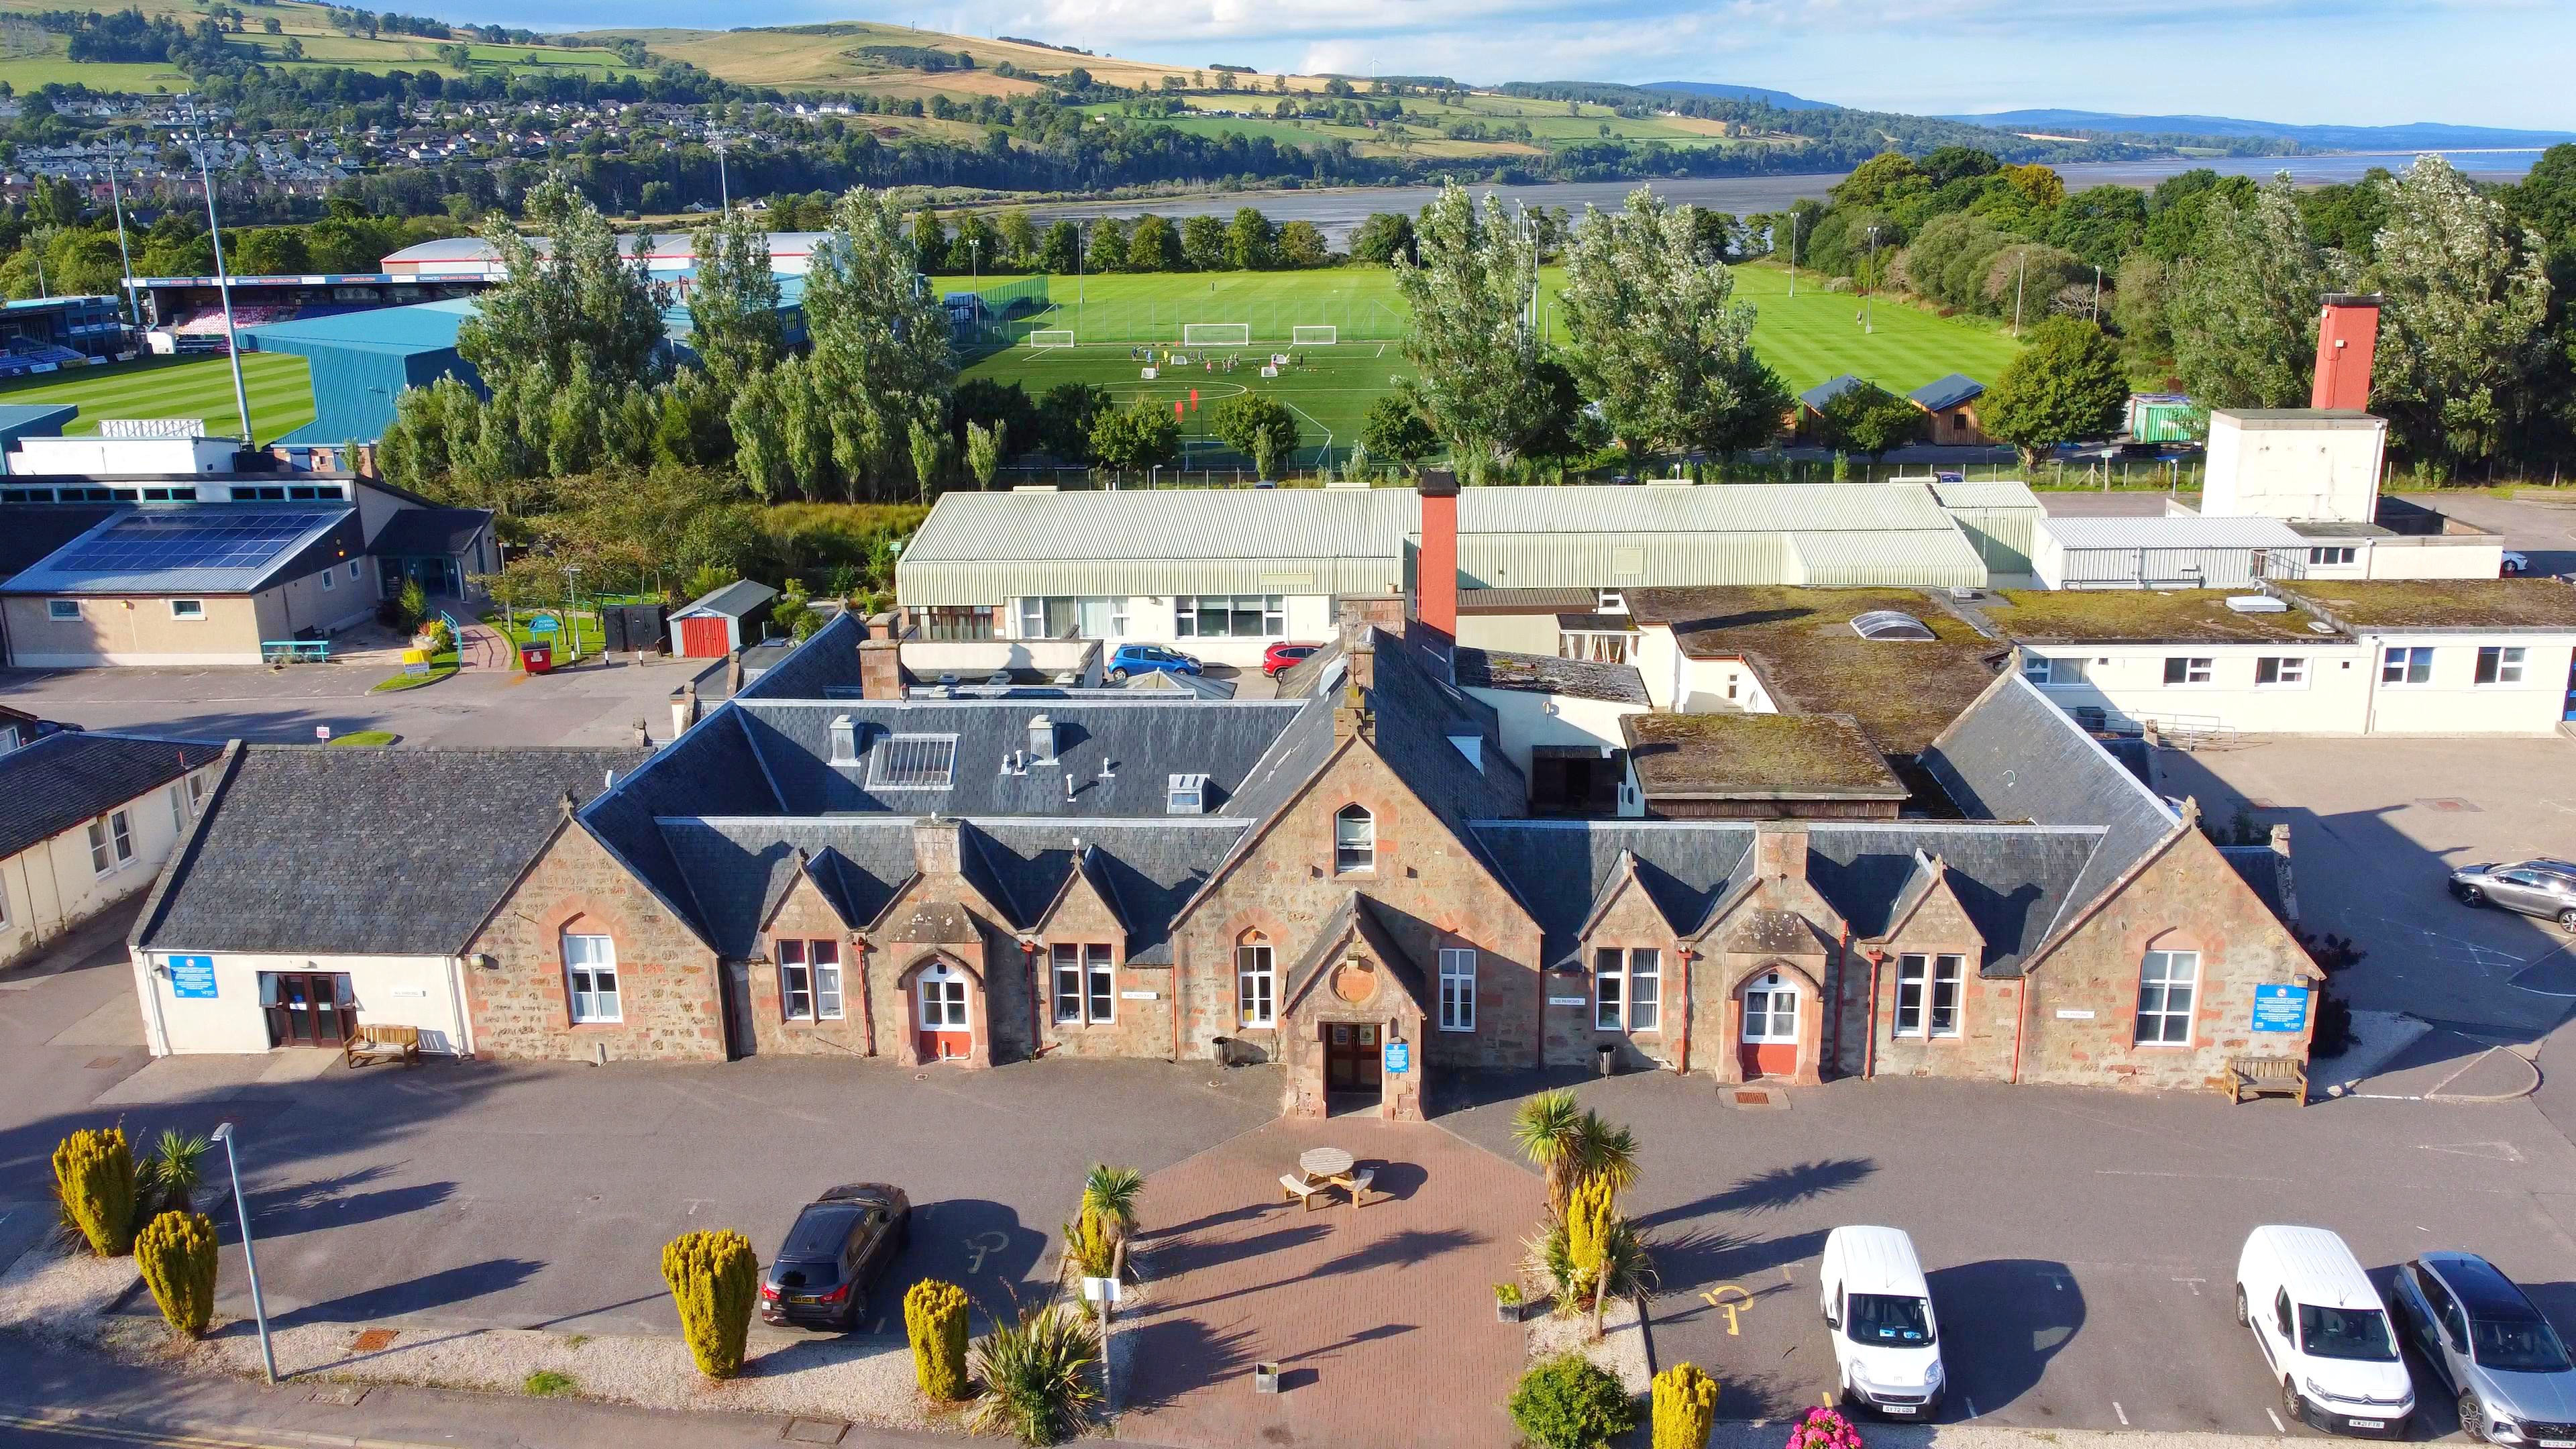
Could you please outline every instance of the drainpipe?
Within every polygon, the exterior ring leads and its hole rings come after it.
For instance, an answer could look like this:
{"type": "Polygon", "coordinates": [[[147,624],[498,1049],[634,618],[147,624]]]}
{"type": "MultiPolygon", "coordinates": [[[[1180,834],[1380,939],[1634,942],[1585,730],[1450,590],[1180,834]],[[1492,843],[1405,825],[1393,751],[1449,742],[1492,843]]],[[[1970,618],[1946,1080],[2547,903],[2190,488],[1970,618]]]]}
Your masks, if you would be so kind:
{"type": "Polygon", "coordinates": [[[1677,1072],[1686,1076],[1690,1069],[1691,1028],[1694,1002],[1693,969],[1697,954],[1684,944],[1676,947],[1676,954],[1682,969],[1682,1012],[1677,1072]]]}
{"type": "Polygon", "coordinates": [[[2021,1080],[2022,1045],[2028,1013],[2029,982],[2026,975],[2017,984],[2016,1029],[2010,1083],[2018,1085],[2021,1080]]]}
{"type": "Polygon", "coordinates": [[[1032,1024],[1030,1048],[1030,1059],[1041,1059],[1056,1043],[1040,1040],[1046,1020],[1044,991],[1045,987],[1037,961],[1040,945],[1032,939],[1022,938],[1018,943],[1023,956],[1024,971],[1030,983],[1032,1006],[1032,1024]]]}
{"type": "Polygon", "coordinates": [[[1182,1056],[1182,1027],[1183,1015],[1182,984],[1186,978],[1188,955],[1186,945],[1175,940],[1171,945],[1173,957],[1171,972],[1170,1009],[1172,1024],[1172,1051],[1170,1060],[1177,1065],[1182,1056]]]}
{"type": "Polygon", "coordinates": [[[1865,953],[1871,962],[1869,1000],[1869,1007],[1864,1017],[1867,1027],[1864,1053],[1863,1076],[1867,1079],[1875,1079],[1876,1007],[1878,1003],[1882,968],[1885,957],[1884,951],[1872,949],[1865,953]]]}
{"type": "Polygon", "coordinates": [[[865,1056],[877,1056],[877,1050],[868,960],[870,953],[869,943],[861,933],[853,932],[848,936],[857,969],[864,1049],[865,1056]]]}

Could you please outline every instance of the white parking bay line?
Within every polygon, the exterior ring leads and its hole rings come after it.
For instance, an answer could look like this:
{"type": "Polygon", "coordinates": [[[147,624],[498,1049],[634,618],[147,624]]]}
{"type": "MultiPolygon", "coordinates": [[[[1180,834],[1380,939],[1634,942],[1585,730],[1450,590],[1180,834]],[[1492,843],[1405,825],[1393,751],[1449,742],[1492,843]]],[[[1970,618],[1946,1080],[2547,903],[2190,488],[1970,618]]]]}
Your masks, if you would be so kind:
{"type": "Polygon", "coordinates": [[[2118,1401],[2113,1401],[2113,1407],[2123,1427],[2129,1426],[2130,1421],[2123,1408],[2118,1401]]]}
{"type": "Polygon", "coordinates": [[[2267,1406],[2265,1411],[2277,1433],[2287,1435],[2286,1428],[2278,1417],[2276,1412],[2267,1406]]]}

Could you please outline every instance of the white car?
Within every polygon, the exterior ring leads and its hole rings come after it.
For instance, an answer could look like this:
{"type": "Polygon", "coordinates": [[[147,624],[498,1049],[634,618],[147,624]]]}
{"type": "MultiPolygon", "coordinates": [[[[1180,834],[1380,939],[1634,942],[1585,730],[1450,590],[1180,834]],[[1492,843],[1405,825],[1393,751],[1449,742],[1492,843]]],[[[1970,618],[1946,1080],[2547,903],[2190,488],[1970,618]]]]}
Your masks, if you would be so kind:
{"type": "Polygon", "coordinates": [[[1930,1420],[1938,1411],[1946,1386],[1934,1312],[1923,1271],[1909,1237],[1900,1229],[1873,1226],[1843,1226],[1830,1233],[1822,1254],[1820,1304],[1831,1338],[1844,1397],[1891,1417],[1930,1420]]]}
{"type": "Polygon", "coordinates": [[[2347,1246],[2331,1231],[2310,1227],[2271,1225],[2255,1228],[2243,1246],[2236,1278],[2235,1308],[2239,1322],[2247,1325],[2280,1387],[2282,1413],[2330,1432],[2400,1438],[2416,1403],[2413,1387],[2384,1303],[2347,1246]]]}

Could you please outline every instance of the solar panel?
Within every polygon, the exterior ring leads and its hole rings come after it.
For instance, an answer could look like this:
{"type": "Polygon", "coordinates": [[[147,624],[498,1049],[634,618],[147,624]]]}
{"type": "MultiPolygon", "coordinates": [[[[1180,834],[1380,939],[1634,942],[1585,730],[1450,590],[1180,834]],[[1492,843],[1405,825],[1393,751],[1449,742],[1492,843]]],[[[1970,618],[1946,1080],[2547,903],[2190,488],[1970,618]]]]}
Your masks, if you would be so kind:
{"type": "Polygon", "coordinates": [[[870,789],[948,789],[952,787],[957,736],[950,735],[893,734],[877,744],[871,752],[870,789]]]}
{"type": "Polygon", "coordinates": [[[136,513],[122,518],[53,567],[65,573],[133,573],[180,569],[238,569],[263,567],[303,535],[335,519],[335,513],[311,511],[226,510],[219,512],[192,510],[184,514],[136,513]]]}

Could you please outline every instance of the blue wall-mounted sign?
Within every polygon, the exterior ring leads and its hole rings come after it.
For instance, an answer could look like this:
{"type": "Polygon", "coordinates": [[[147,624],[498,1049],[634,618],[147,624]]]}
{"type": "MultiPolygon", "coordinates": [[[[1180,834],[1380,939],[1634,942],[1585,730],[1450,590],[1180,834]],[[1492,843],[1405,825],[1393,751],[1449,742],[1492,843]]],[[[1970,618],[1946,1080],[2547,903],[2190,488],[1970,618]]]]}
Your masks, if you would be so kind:
{"type": "Polygon", "coordinates": [[[1389,1074],[1403,1074],[1409,1070],[1410,1056],[1410,1046],[1408,1042],[1391,1040],[1384,1045],[1383,1052],[1384,1071],[1389,1074]]]}
{"type": "Polygon", "coordinates": [[[213,999],[219,996],[212,957],[200,955],[173,955],[168,961],[173,997],[181,999],[213,999]]]}
{"type": "Polygon", "coordinates": [[[551,634],[559,632],[561,625],[553,615],[540,614],[533,617],[528,624],[528,629],[531,634],[551,634]]]}
{"type": "Polygon", "coordinates": [[[2297,1033],[2306,1029],[2310,995],[2309,987],[2296,985],[2257,985],[2252,1012],[2252,1030],[2259,1033],[2297,1033]]]}

